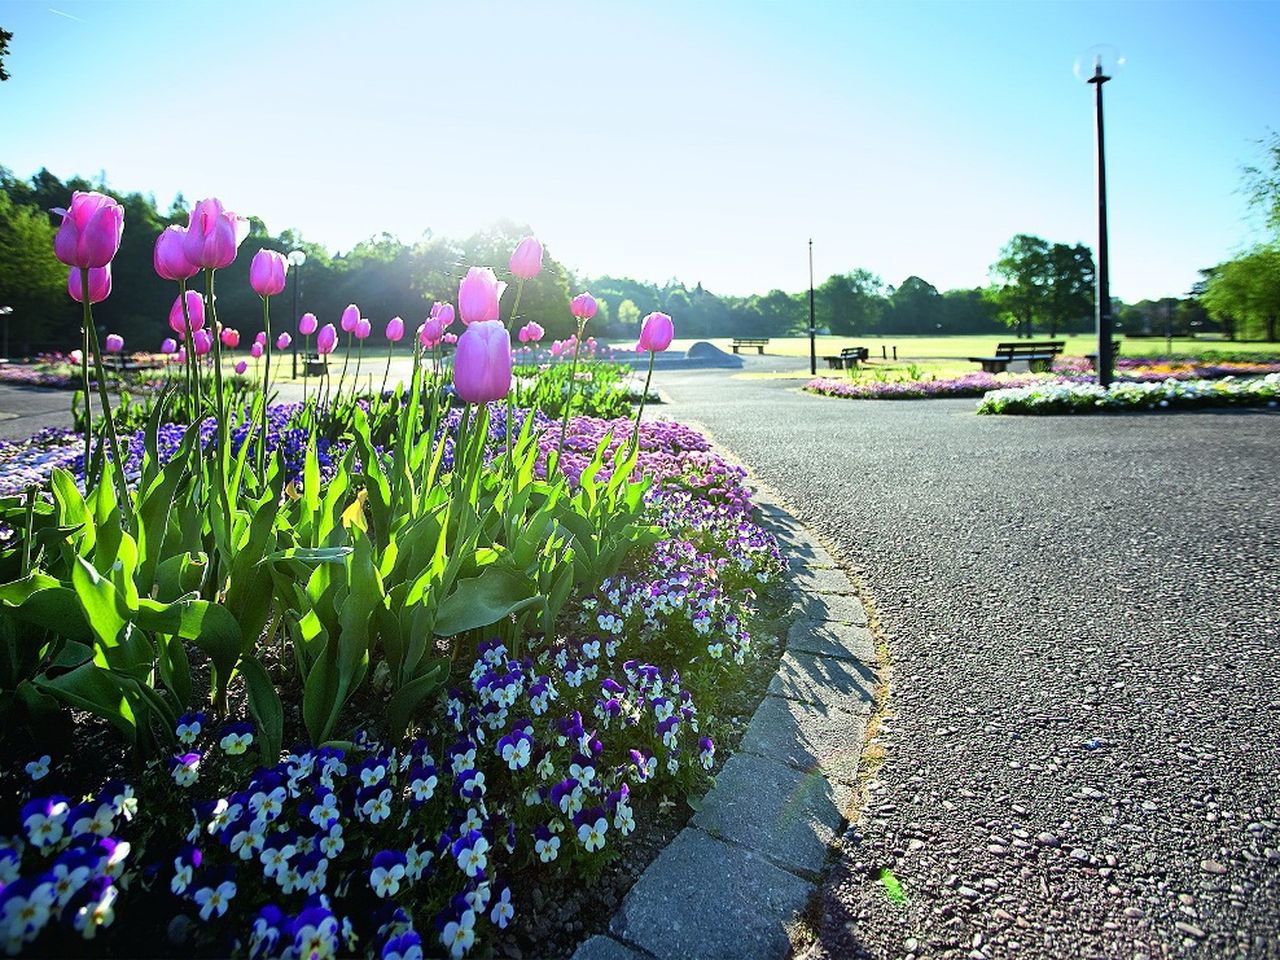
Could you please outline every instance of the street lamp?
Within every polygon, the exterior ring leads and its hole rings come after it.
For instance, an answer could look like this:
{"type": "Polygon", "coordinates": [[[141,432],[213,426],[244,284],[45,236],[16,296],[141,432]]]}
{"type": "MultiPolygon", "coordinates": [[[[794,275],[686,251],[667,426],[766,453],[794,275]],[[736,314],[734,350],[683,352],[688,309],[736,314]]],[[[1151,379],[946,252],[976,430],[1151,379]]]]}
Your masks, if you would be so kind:
{"type": "Polygon", "coordinates": [[[809,332],[810,346],[811,376],[816,376],[816,334],[814,300],[813,251],[813,240],[809,238],[809,269],[810,277],[809,300],[809,332]]]}
{"type": "MultiPolygon", "coordinates": [[[[296,326],[298,319],[298,290],[300,270],[306,259],[306,253],[298,248],[288,254],[287,261],[294,271],[293,284],[293,322],[296,326]]],[[[292,375],[295,380],[298,376],[297,365],[297,338],[295,334],[292,339],[291,345],[292,359],[292,375]]]]}
{"type": "Polygon", "coordinates": [[[1105,387],[1111,384],[1114,361],[1113,340],[1114,328],[1109,291],[1109,271],[1103,109],[1103,85],[1124,65],[1125,60],[1113,46],[1103,44],[1092,47],[1077,58],[1074,69],[1077,77],[1095,87],[1095,109],[1096,129],[1099,227],[1097,285],[1095,312],[1097,321],[1098,343],[1097,372],[1099,385],[1105,387]]]}
{"type": "Polygon", "coordinates": [[[13,307],[6,305],[0,307],[0,317],[4,318],[5,322],[4,326],[3,353],[5,360],[9,360],[9,335],[11,323],[10,318],[13,312],[13,307]]]}

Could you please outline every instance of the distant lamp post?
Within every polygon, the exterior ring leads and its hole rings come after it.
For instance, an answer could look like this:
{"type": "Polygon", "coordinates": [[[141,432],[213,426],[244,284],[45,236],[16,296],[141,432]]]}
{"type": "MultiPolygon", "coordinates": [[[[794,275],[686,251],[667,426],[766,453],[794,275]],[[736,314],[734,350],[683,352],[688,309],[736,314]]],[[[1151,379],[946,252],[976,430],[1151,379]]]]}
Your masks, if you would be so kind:
{"type": "Polygon", "coordinates": [[[810,277],[809,300],[809,332],[810,346],[811,376],[816,376],[816,345],[815,304],[813,264],[813,242],[810,237],[809,244],[809,269],[810,277]]]}
{"type": "Polygon", "coordinates": [[[1097,285],[1095,312],[1097,321],[1098,343],[1097,373],[1099,386],[1108,387],[1112,380],[1114,362],[1113,339],[1115,331],[1109,292],[1109,269],[1103,108],[1103,85],[1124,65],[1125,60],[1114,47],[1105,44],[1091,47],[1076,59],[1074,70],[1077,78],[1095,86],[1095,109],[1096,129],[1099,227],[1097,285]]]}
{"type": "Polygon", "coordinates": [[[3,353],[4,359],[8,360],[10,355],[9,350],[9,338],[11,322],[10,318],[13,312],[13,307],[6,305],[0,307],[0,317],[4,317],[3,353]]]}
{"type": "MultiPolygon", "coordinates": [[[[293,323],[296,327],[298,320],[298,288],[301,268],[307,259],[305,252],[299,249],[295,249],[288,254],[287,261],[294,271],[293,282],[293,323]]],[[[295,329],[291,345],[292,359],[292,376],[295,380],[298,376],[297,361],[297,345],[298,339],[295,329]]]]}

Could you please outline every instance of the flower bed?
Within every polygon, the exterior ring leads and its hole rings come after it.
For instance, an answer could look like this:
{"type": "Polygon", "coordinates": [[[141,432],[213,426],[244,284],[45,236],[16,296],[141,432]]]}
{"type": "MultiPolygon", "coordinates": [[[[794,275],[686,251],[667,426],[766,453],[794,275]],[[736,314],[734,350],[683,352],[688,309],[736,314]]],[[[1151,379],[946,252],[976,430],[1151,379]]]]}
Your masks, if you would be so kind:
{"type": "Polygon", "coordinates": [[[809,381],[804,388],[807,392],[848,399],[926,399],[980,397],[986,392],[1004,387],[1020,386],[1044,380],[1044,375],[1030,374],[993,374],[985,372],[975,372],[958,377],[932,380],[906,380],[897,382],[859,379],[855,380],[824,377],[809,381]]]}
{"type": "Polygon", "coordinates": [[[1273,373],[1264,377],[1239,380],[1230,377],[1219,380],[1182,380],[1171,378],[1161,382],[1115,382],[1106,389],[1092,383],[1049,382],[1017,388],[997,390],[987,394],[978,404],[979,414],[1068,414],[1215,406],[1276,406],[1280,396],[1280,374],[1273,373]]]}

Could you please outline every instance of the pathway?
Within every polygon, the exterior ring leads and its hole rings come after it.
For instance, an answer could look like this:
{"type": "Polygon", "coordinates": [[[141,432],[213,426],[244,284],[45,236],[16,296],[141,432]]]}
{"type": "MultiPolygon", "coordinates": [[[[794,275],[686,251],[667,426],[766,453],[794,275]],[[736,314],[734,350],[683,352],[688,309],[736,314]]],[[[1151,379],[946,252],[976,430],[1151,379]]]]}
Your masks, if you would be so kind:
{"type": "MultiPolygon", "coordinates": [[[[863,818],[842,842],[822,893],[812,957],[1164,956],[1280,956],[1280,576],[1279,415],[1266,411],[1076,418],[978,418],[972,401],[848,402],[801,394],[796,381],[730,379],[718,372],[664,374],[660,385],[673,402],[654,413],[704,425],[719,443],[746,462],[866,582],[889,636],[893,676],[887,762],[877,774],[863,818]],[[907,903],[895,906],[877,880],[889,868],[905,888],[907,903]]],[[[748,370],[784,366],[785,360],[748,358],[748,370]]]]}

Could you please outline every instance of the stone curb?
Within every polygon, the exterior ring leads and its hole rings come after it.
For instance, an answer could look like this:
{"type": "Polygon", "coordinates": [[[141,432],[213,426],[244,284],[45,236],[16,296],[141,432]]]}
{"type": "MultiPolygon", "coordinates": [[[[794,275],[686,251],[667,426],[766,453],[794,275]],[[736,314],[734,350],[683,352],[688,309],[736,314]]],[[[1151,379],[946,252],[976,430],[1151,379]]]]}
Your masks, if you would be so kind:
{"type": "Polygon", "coordinates": [[[725,764],[690,823],[645,870],[610,921],[609,936],[595,935],[579,945],[573,960],[670,960],[726,958],[773,960],[787,956],[791,947],[788,930],[808,904],[824,869],[828,851],[848,821],[860,756],[877,685],[877,658],[866,612],[851,582],[825,548],[775,499],[759,491],[754,498],[764,524],[777,536],[792,565],[792,590],[798,594],[782,660],[735,754],[725,764]]]}

